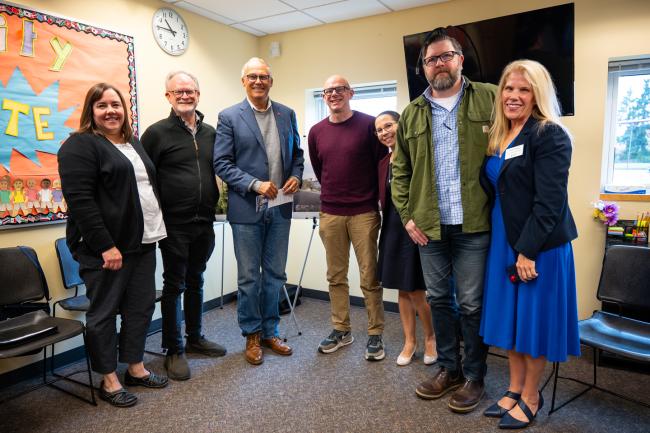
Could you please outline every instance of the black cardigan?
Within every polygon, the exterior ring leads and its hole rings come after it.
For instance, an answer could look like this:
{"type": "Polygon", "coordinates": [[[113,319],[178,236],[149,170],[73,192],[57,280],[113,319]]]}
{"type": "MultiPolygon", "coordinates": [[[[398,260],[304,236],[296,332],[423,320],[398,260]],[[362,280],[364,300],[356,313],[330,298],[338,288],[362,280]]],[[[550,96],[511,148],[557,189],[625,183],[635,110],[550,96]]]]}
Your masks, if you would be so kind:
{"type": "MultiPolygon", "coordinates": [[[[511,147],[523,145],[523,155],[505,160],[499,174],[497,184],[508,242],[514,250],[530,259],[535,259],[540,252],[559,246],[576,238],[577,230],[568,203],[568,194],[567,187],[572,148],[570,136],[559,126],[552,123],[540,128],[538,121],[531,116],[511,147]]],[[[495,198],[495,192],[485,172],[486,158],[481,169],[480,181],[493,206],[495,198]]]]}
{"type": "MultiPolygon", "coordinates": [[[[74,133],[64,142],[58,153],[59,174],[61,178],[63,194],[68,206],[68,218],[66,235],[68,245],[73,253],[82,247],[83,253],[101,257],[102,253],[115,246],[124,255],[139,251],[142,241],[144,222],[133,166],[126,156],[105,137],[89,133],[79,134],[74,133]]],[[[156,197],[158,197],[155,179],[155,167],[136,138],[135,138],[130,142],[143,161],[156,197]]]]}
{"type": "Polygon", "coordinates": [[[219,196],[212,162],[215,137],[215,128],[203,122],[203,115],[197,111],[198,121],[195,136],[189,131],[180,117],[172,110],[169,116],[151,125],[141,137],[142,144],[156,168],[160,196],[165,222],[169,224],[181,224],[199,221],[212,222],[215,218],[215,209],[219,196]]]}

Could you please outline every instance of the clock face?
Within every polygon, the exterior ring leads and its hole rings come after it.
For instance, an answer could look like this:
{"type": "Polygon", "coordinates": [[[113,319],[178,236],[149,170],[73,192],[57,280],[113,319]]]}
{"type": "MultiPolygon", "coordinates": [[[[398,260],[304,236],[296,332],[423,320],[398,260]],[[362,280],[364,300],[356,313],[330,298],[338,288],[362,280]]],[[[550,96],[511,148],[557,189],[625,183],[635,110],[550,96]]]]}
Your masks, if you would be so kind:
{"type": "Polygon", "coordinates": [[[187,27],[182,17],[174,10],[167,8],[161,8],[156,11],[153,16],[152,27],[154,37],[160,48],[170,55],[182,55],[186,50],[189,43],[189,35],[187,27]]]}

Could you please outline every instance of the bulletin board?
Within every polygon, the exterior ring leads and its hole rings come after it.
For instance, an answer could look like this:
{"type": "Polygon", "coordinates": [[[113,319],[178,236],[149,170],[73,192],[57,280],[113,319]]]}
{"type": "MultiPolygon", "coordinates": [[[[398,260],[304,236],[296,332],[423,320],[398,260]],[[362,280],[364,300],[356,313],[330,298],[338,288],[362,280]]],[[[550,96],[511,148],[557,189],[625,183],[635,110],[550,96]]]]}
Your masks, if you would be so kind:
{"type": "Polygon", "coordinates": [[[62,142],[77,129],[86,92],[93,84],[106,81],[121,90],[126,100],[129,117],[134,133],[138,136],[138,112],[133,37],[74,20],[0,1],[0,229],[63,221],[67,218],[67,207],[62,193],[56,155],[62,142]]]}

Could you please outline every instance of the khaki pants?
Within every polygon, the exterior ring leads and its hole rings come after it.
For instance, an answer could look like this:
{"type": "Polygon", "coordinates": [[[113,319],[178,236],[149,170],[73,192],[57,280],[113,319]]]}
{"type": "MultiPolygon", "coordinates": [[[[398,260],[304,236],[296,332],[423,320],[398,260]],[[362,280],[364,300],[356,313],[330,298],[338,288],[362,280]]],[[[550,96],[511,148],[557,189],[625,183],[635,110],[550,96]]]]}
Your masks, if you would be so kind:
{"type": "Polygon", "coordinates": [[[368,316],[368,335],[381,335],[384,328],[383,290],[379,285],[376,275],[377,255],[377,240],[380,224],[380,218],[378,212],[370,212],[352,216],[339,216],[320,212],[319,234],[326,250],[327,276],[331,306],[333,328],[340,331],[351,331],[349,312],[349,294],[348,275],[350,242],[353,246],[360,272],[360,287],[363,293],[368,316]]]}

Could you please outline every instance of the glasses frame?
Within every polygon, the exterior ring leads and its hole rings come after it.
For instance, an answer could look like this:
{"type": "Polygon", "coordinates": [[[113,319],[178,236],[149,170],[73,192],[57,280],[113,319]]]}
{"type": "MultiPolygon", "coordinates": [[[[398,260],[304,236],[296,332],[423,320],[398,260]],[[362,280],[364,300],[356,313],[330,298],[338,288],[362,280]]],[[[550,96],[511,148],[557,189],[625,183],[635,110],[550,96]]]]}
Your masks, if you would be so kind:
{"type": "Polygon", "coordinates": [[[198,90],[194,89],[190,90],[168,90],[168,94],[169,93],[178,98],[183,97],[181,96],[186,95],[189,97],[193,97],[197,95],[198,94],[198,90]]]}
{"type": "Polygon", "coordinates": [[[439,59],[443,63],[447,63],[453,60],[456,55],[460,56],[463,54],[457,51],[452,50],[439,54],[441,55],[434,55],[423,59],[422,61],[423,65],[428,66],[426,67],[431,67],[435,66],[438,62],[439,59]],[[441,57],[451,55],[451,57],[447,60],[445,60],[441,57]]]}
{"type": "Polygon", "coordinates": [[[256,74],[248,74],[244,76],[246,77],[246,78],[249,83],[254,83],[258,81],[258,80],[263,83],[271,82],[269,81],[273,78],[270,74],[264,74],[260,75],[256,74]]]}
{"type": "Polygon", "coordinates": [[[396,125],[397,127],[397,122],[387,122],[383,127],[375,129],[374,132],[377,136],[381,135],[382,133],[391,131],[396,125]]]}
{"type": "Polygon", "coordinates": [[[333,95],[336,91],[337,94],[342,94],[350,90],[350,86],[338,86],[334,87],[323,89],[322,94],[324,97],[328,97],[333,95]],[[340,91],[338,90],[341,89],[340,91]]]}

